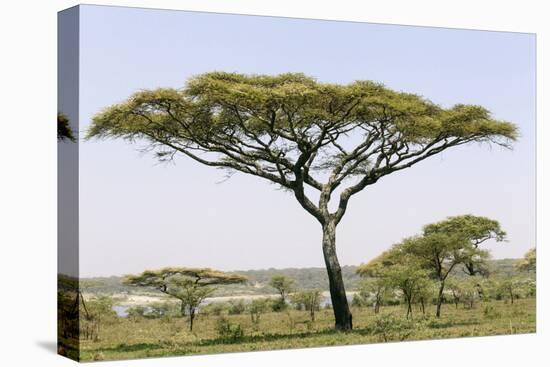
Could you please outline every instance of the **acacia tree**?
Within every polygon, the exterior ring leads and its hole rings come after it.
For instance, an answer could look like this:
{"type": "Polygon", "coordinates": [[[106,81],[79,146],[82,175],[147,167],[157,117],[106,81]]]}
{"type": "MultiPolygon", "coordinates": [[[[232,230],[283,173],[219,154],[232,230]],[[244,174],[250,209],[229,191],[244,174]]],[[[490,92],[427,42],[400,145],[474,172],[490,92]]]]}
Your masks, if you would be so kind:
{"type": "MultiPolygon", "coordinates": [[[[438,288],[436,308],[436,317],[440,317],[441,313],[441,307],[443,302],[445,285],[447,279],[455,267],[470,260],[472,255],[472,250],[469,243],[464,241],[462,237],[457,237],[449,234],[439,233],[431,233],[431,234],[406,238],[398,245],[403,254],[403,257],[411,256],[415,257],[421,262],[421,266],[428,270],[438,283],[438,288]]],[[[483,251],[479,249],[476,251],[483,251]]]]}
{"type": "Polygon", "coordinates": [[[384,278],[384,270],[394,263],[388,258],[388,252],[386,251],[370,261],[366,264],[362,264],[357,268],[356,273],[361,277],[366,278],[366,282],[364,284],[364,291],[365,291],[373,295],[374,301],[374,311],[376,315],[379,312],[380,306],[386,294],[391,292],[393,289],[391,285],[384,278]]]}
{"type": "Polygon", "coordinates": [[[280,301],[283,308],[286,303],[286,297],[289,293],[293,291],[295,287],[295,281],[292,279],[283,275],[274,275],[270,280],[269,285],[277,290],[281,297],[280,301]]]}
{"type": "Polygon", "coordinates": [[[515,266],[518,270],[522,271],[531,272],[529,271],[536,272],[536,249],[534,248],[530,248],[524,255],[524,257],[516,262],[515,266]]]}
{"type": "Polygon", "coordinates": [[[319,222],[322,232],[322,249],[328,276],[336,329],[351,330],[352,320],[336,250],[336,229],[347,210],[351,197],[385,176],[410,167],[449,148],[473,142],[493,143],[507,147],[517,137],[517,129],[512,123],[495,120],[486,109],[480,106],[460,104],[450,108],[443,108],[417,95],[393,91],[380,84],[368,81],[358,81],[345,85],[323,83],[299,73],[290,73],[273,76],[212,72],[191,78],[183,89],[164,88],[137,92],[122,103],[106,108],[94,116],[87,138],[120,138],[147,142],[160,160],[169,160],[180,154],[204,165],[252,175],[276,184],[292,193],[300,205],[319,222]]]}
{"type": "Polygon", "coordinates": [[[210,295],[216,290],[215,286],[220,285],[233,284],[246,282],[247,278],[237,274],[227,273],[207,268],[166,267],[158,270],[147,270],[138,275],[129,275],[124,278],[123,283],[127,285],[155,288],[163,293],[178,299],[181,303],[180,311],[182,316],[184,316],[187,309],[189,316],[189,330],[192,331],[197,307],[210,295]]]}
{"type": "Polygon", "coordinates": [[[469,241],[471,245],[471,249],[464,248],[464,252],[469,251],[470,253],[469,259],[466,259],[463,265],[465,273],[471,276],[480,275],[488,275],[487,263],[486,261],[489,257],[488,251],[480,251],[479,245],[491,239],[501,242],[506,240],[506,232],[502,230],[498,221],[484,217],[471,215],[462,215],[449,217],[445,220],[424,226],[424,233],[428,235],[436,233],[441,233],[463,238],[464,240],[469,241]]]}
{"type": "Polygon", "coordinates": [[[398,289],[402,294],[407,307],[406,319],[412,316],[412,304],[423,294],[425,289],[429,287],[429,274],[427,270],[422,267],[422,263],[416,258],[411,256],[403,250],[402,245],[397,244],[390,249],[368,263],[359,267],[357,271],[361,276],[370,276],[376,278],[389,289],[398,289]]]}

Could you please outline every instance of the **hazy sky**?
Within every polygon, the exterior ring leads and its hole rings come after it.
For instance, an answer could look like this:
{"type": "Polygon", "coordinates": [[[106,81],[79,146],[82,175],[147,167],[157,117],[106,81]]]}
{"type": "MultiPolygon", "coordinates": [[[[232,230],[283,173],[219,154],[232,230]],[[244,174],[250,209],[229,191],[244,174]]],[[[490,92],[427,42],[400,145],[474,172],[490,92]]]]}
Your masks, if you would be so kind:
{"type": "MultiPolygon", "coordinates": [[[[404,171],[387,176],[354,197],[337,233],[337,247],[341,264],[357,264],[367,261],[404,237],[418,233],[423,225],[449,216],[469,213],[498,219],[509,235],[508,243],[489,244],[495,258],[518,257],[535,244],[535,35],[523,34],[262,17],[92,6],[81,6],[80,120],[82,132],[89,125],[90,119],[99,109],[120,101],[139,89],[162,87],[182,87],[189,76],[215,70],[245,73],[275,74],[285,72],[302,72],[325,82],[347,83],[359,79],[378,80],[393,89],[417,93],[447,107],[457,103],[480,104],[491,110],[496,118],[515,122],[520,128],[521,138],[512,151],[476,144],[455,148],[404,171]]],[[[151,155],[140,153],[137,145],[112,141],[82,141],[80,152],[80,276],[125,274],[170,265],[212,267],[227,270],[239,269],[323,266],[320,225],[289,194],[262,180],[239,174],[224,182],[225,173],[180,157],[172,164],[158,164],[151,155]]]]}

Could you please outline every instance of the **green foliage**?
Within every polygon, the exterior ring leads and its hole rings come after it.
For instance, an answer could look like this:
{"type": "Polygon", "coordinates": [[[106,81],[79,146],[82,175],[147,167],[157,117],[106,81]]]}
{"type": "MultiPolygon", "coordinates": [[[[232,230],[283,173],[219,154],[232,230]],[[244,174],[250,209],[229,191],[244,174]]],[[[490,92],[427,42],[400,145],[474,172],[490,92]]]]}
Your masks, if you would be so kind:
{"type": "Polygon", "coordinates": [[[70,126],[69,120],[65,114],[59,112],[57,116],[57,140],[60,141],[67,141],[76,142],[74,135],[70,126]]]}
{"type": "Polygon", "coordinates": [[[528,272],[536,272],[536,250],[537,249],[533,248],[526,252],[523,258],[521,259],[515,264],[518,270],[528,272]]]}
{"type": "Polygon", "coordinates": [[[146,311],[147,313],[147,308],[141,305],[138,305],[130,307],[127,310],[127,316],[134,321],[139,321],[141,318],[145,317],[146,311]]]}
{"type": "Polygon", "coordinates": [[[248,306],[248,310],[250,314],[251,320],[255,328],[257,328],[259,324],[261,315],[269,310],[271,304],[271,300],[267,298],[257,298],[252,301],[248,306]]]}
{"type": "Polygon", "coordinates": [[[222,316],[217,319],[216,326],[216,330],[220,338],[227,341],[232,342],[238,341],[240,339],[244,336],[244,332],[240,324],[233,323],[226,318],[222,316]]]}
{"type": "Polygon", "coordinates": [[[484,217],[469,215],[462,215],[450,217],[442,221],[424,226],[423,230],[424,236],[429,236],[435,234],[440,234],[455,238],[455,242],[463,241],[468,242],[471,246],[464,246],[461,250],[463,259],[462,264],[466,273],[473,276],[477,274],[482,275],[488,275],[487,261],[490,257],[488,252],[479,249],[479,246],[486,241],[493,239],[498,242],[506,241],[506,233],[501,227],[498,221],[484,217]]]}
{"type": "Polygon", "coordinates": [[[271,303],[271,305],[272,311],[276,312],[280,312],[284,311],[288,308],[288,304],[286,302],[283,298],[278,298],[280,299],[274,300],[271,303]]]}
{"type": "Polygon", "coordinates": [[[451,278],[447,279],[446,288],[451,292],[456,308],[460,302],[467,308],[473,308],[476,301],[484,299],[486,292],[487,284],[486,279],[480,276],[470,276],[465,278],[451,278]]]}
{"type": "Polygon", "coordinates": [[[361,123],[366,127],[379,121],[386,121],[392,129],[400,133],[405,141],[419,144],[443,136],[481,140],[515,139],[517,135],[516,127],[509,123],[491,119],[489,112],[481,106],[457,105],[449,109],[444,109],[417,95],[393,91],[380,84],[368,81],[357,81],[347,85],[321,83],[302,74],[258,75],[248,75],[211,71],[188,80],[186,87],[180,90],[165,88],[141,91],[134,94],[125,102],[105,109],[94,117],[88,136],[106,137],[143,138],[155,141],[169,142],[173,137],[191,142],[214,141],[224,136],[223,132],[234,128],[239,134],[250,131],[258,135],[272,133],[285,136],[293,123],[283,111],[291,112],[298,118],[292,126],[300,130],[300,135],[314,124],[332,124],[345,118],[343,126],[361,123]],[[272,125],[265,121],[275,111],[282,112],[273,116],[272,125]]]}
{"type": "Polygon", "coordinates": [[[220,302],[213,302],[200,308],[200,314],[208,316],[212,315],[216,316],[220,316],[221,315],[226,311],[228,310],[228,304],[220,302]]]}
{"type": "Polygon", "coordinates": [[[403,341],[409,338],[415,331],[417,332],[424,326],[422,322],[405,319],[402,317],[396,316],[392,314],[383,314],[375,318],[372,330],[372,334],[379,336],[380,340],[385,342],[392,341],[403,341]]]}
{"type": "Polygon", "coordinates": [[[270,286],[277,290],[277,291],[281,296],[281,305],[285,305],[286,295],[294,290],[295,286],[295,281],[292,279],[282,275],[276,275],[271,278],[269,284],[270,286]]]}
{"type": "Polygon", "coordinates": [[[302,310],[309,311],[311,322],[315,321],[315,312],[320,310],[321,295],[321,291],[317,289],[311,290],[305,290],[294,293],[291,296],[291,301],[295,306],[297,310],[302,310]]]}
{"type": "Polygon", "coordinates": [[[230,300],[228,303],[228,314],[231,315],[239,315],[245,312],[246,308],[246,306],[243,300],[230,300]]]}
{"type": "Polygon", "coordinates": [[[417,258],[406,254],[401,245],[396,245],[368,263],[358,268],[358,273],[363,276],[369,276],[376,279],[368,288],[374,289],[375,301],[375,312],[378,313],[378,307],[382,302],[384,295],[395,289],[400,291],[407,306],[407,311],[406,316],[412,315],[412,305],[420,296],[424,296],[431,284],[428,280],[430,274],[422,265],[424,264],[417,258]]]}
{"type": "Polygon", "coordinates": [[[95,342],[99,341],[102,328],[105,324],[116,322],[117,318],[116,313],[113,309],[113,303],[111,297],[107,296],[101,296],[97,298],[90,299],[86,302],[81,302],[81,309],[80,313],[85,316],[80,319],[80,325],[81,335],[86,339],[92,340],[95,342]]]}

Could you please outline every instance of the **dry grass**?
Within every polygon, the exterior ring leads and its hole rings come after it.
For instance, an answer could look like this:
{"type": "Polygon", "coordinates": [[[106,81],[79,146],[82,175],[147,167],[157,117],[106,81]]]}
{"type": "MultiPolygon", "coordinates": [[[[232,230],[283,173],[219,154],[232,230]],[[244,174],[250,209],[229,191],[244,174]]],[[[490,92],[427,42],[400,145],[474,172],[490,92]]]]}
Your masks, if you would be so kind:
{"type": "Polygon", "coordinates": [[[353,309],[354,331],[346,333],[333,331],[333,317],[331,309],[318,312],[315,323],[310,323],[307,312],[295,311],[263,314],[257,326],[253,324],[248,314],[238,315],[224,315],[232,324],[239,324],[244,331],[244,337],[234,340],[220,337],[215,329],[218,316],[201,316],[197,318],[193,332],[189,332],[186,320],[178,318],[168,319],[141,319],[134,321],[127,319],[115,319],[102,325],[99,341],[81,341],[81,357],[83,361],[139,358],[195,354],[203,354],[341,345],[375,343],[384,340],[376,326],[378,320],[390,314],[391,322],[396,323],[398,329],[405,329],[410,331],[403,333],[389,331],[385,338],[389,341],[430,339],[527,333],[535,332],[535,298],[517,300],[513,305],[498,301],[477,304],[473,309],[455,308],[455,305],[444,305],[441,319],[434,318],[435,309],[429,306],[424,317],[420,311],[415,309],[413,321],[405,321],[404,310],[401,306],[382,307],[380,314],[376,316],[370,308],[353,309]]]}

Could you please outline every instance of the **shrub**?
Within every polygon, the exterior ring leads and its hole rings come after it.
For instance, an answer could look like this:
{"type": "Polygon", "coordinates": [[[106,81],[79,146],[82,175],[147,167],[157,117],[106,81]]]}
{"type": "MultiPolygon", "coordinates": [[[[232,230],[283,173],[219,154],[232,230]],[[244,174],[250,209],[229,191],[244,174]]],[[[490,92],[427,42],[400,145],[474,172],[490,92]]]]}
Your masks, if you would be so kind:
{"type": "Polygon", "coordinates": [[[226,318],[222,316],[217,320],[216,325],[216,330],[218,334],[222,339],[230,341],[236,341],[244,336],[244,332],[240,324],[231,322],[226,318]]]}
{"type": "Polygon", "coordinates": [[[137,321],[145,316],[147,309],[146,307],[139,305],[135,306],[132,306],[127,309],[127,317],[133,321],[137,321]]]}
{"type": "Polygon", "coordinates": [[[359,308],[367,306],[367,300],[360,295],[361,294],[355,293],[357,294],[354,294],[351,302],[351,306],[353,307],[357,307],[359,308]]]}
{"type": "Polygon", "coordinates": [[[239,315],[245,312],[246,307],[243,301],[241,300],[231,300],[229,301],[228,314],[231,315],[239,315]]]}
{"type": "Polygon", "coordinates": [[[288,304],[281,298],[279,298],[271,303],[271,308],[273,312],[280,312],[284,311],[288,308],[288,304]]]}
{"type": "Polygon", "coordinates": [[[250,304],[248,308],[249,312],[250,312],[251,320],[255,328],[257,329],[259,325],[260,320],[260,316],[267,311],[270,306],[271,302],[268,298],[259,298],[253,300],[250,304]]]}
{"type": "Polygon", "coordinates": [[[223,303],[215,302],[217,303],[211,303],[200,308],[200,314],[206,315],[206,316],[210,315],[219,316],[226,310],[227,306],[223,303]]]}
{"type": "Polygon", "coordinates": [[[425,327],[424,322],[409,320],[390,314],[382,315],[376,317],[372,330],[372,333],[379,336],[381,340],[385,342],[394,340],[403,341],[407,339],[413,332],[425,327]]]}

